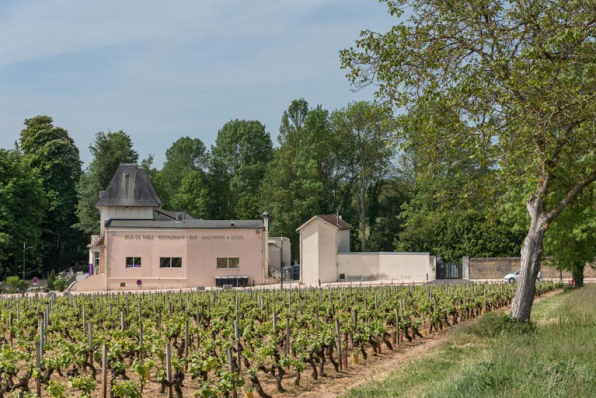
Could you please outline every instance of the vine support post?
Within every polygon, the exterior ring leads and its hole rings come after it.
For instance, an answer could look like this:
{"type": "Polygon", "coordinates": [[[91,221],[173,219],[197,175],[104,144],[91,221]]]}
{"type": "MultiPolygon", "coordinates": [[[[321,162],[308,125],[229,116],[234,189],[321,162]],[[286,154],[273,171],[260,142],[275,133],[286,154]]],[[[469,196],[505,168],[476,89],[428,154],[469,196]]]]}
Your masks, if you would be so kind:
{"type": "Polygon", "coordinates": [[[107,380],[108,376],[107,361],[107,347],[105,343],[102,346],[102,398],[107,398],[108,396],[108,391],[107,380]]]}
{"type": "Polygon", "coordinates": [[[92,323],[89,323],[88,326],[88,341],[90,352],[90,363],[93,364],[93,340],[92,323]]]}
{"type": "MultiPolygon", "coordinates": [[[[39,374],[41,374],[41,361],[42,355],[41,342],[39,342],[36,346],[36,367],[38,371],[39,374]]],[[[37,378],[36,376],[36,386],[37,394],[40,398],[41,396],[41,380],[39,375],[37,378]]]]}
{"type": "Polygon", "coordinates": [[[339,361],[339,367],[341,371],[343,368],[343,355],[341,343],[341,332],[339,320],[337,317],[335,320],[335,325],[336,339],[338,351],[339,361]]]}
{"type": "Polygon", "coordinates": [[[241,362],[242,354],[240,348],[240,339],[239,332],[238,319],[237,319],[235,320],[234,321],[234,330],[235,342],[237,353],[238,365],[239,371],[241,367],[241,362]]]}
{"type": "Polygon", "coordinates": [[[290,319],[289,314],[286,320],[286,342],[285,346],[286,356],[290,356],[289,355],[291,351],[291,344],[290,325],[290,319]]]}
{"type": "MultiPolygon", "coordinates": [[[[185,347],[184,354],[186,358],[188,357],[189,353],[189,324],[188,317],[185,321],[185,336],[184,334],[185,347]]],[[[188,363],[186,362],[185,362],[185,369],[186,371],[188,367],[188,363]]]]}
{"type": "Polygon", "coordinates": [[[173,394],[172,383],[173,379],[172,375],[171,358],[171,347],[169,343],[167,343],[166,346],[166,365],[168,384],[168,390],[169,398],[173,398],[173,394]]]}
{"type": "Polygon", "coordinates": [[[139,325],[139,356],[141,363],[143,360],[143,325],[142,320],[139,325]]]}

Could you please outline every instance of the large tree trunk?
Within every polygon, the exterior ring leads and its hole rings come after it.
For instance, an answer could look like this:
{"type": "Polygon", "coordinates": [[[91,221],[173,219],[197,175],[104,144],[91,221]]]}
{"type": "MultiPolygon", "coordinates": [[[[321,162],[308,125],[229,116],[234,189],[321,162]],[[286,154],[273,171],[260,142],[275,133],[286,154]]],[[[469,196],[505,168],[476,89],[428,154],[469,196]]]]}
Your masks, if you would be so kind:
{"type": "Polygon", "coordinates": [[[572,270],[572,274],[575,285],[575,287],[579,288],[584,286],[584,272],[585,264],[580,262],[580,263],[574,265],[572,270]]]}
{"type": "Polygon", "coordinates": [[[547,226],[546,218],[544,214],[541,210],[541,205],[534,203],[528,203],[528,210],[531,216],[531,224],[521,252],[521,272],[518,281],[517,290],[512,305],[511,316],[521,322],[529,321],[535,294],[536,279],[540,269],[543,250],[543,241],[547,226]]]}

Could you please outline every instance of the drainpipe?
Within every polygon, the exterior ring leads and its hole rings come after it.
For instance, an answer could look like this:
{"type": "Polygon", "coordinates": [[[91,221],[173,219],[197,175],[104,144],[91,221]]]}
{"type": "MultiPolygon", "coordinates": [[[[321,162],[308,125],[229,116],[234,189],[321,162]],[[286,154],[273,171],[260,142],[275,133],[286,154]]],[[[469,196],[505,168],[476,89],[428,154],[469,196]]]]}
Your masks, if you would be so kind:
{"type": "Polygon", "coordinates": [[[268,279],[269,273],[269,257],[268,242],[269,232],[268,228],[269,224],[269,216],[270,216],[268,212],[264,212],[263,214],[264,228],[265,226],[264,235],[264,269],[263,282],[264,284],[267,277],[268,279]]]}

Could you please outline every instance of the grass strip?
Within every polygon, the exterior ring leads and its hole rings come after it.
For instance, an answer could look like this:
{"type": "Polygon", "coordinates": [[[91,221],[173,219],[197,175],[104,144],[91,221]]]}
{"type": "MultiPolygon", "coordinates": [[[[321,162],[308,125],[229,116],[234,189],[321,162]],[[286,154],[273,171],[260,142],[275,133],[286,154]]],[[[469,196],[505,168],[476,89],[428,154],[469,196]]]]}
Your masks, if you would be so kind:
{"type": "Polygon", "coordinates": [[[346,393],[344,398],[422,397],[543,397],[596,396],[596,343],[596,285],[589,285],[582,289],[562,292],[536,303],[532,315],[532,324],[520,326],[504,314],[490,313],[474,324],[464,325],[451,336],[448,341],[434,348],[419,358],[406,363],[383,380],[369,383],[346,393]]]}

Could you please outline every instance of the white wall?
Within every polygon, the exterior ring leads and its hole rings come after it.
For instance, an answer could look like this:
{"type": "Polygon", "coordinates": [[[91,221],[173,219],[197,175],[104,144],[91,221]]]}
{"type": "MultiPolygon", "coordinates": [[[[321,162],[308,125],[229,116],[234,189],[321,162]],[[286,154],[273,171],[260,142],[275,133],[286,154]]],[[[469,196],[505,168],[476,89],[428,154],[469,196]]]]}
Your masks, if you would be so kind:
{"type": "Polygon", "coordinates": [[[343,252],[350,252],[350,230],[345,229],[343,230],[338,231],[338,252],[342,253],[343,252]]]}
{"type": "Polygon", "coordinates": [[[271,268],[278,270],[280,269],[281,257],[281,246],[283,241],[283,257],[284,265],[287,266],[291,265],[291,244],[289,238],[273,237],[269,237],[269,263],[271,268]]]}
{"type": "Polygon", "coordinates": [[[338,229],[325,222],[321,221],[311,223],[318,225],[319,235],[319,276],[322,283],[336,282],[338,279],[337,256],[338,250],[338,239],[337,235],[338,229]]]}
{"type": "Polygon", "coordinates": [[[378,253],[338,253],[338,279],[340,274],[345,274],[345,281],[357,281],[376,280],[378,276],[379,266],[379,258],[378,253]]]}
{"type": "Polygon", "coordinates": [[[435,280],[435,271],[429,253],[380,253],[379,258],[379,279],[384,280],[417,281],[435,280]]]}
{"type": "Polygon", "coordinates": [[[408,282],[415,281],[420,282],[428,280],[435,280],[435,270],[432,258],[428,253],[399,253],[385,252],[353,253],[338,253],[338,275],[344,273],[347,281],[376,280],[391,280],[408,282]]]}
{"type": "Polygon", "coordinates": [[[302,283],[309,285],[317,285],[319,280],[319,252],[318,248],[319,244],[318,227],[318,223],[313,222],[304,226],[300,231],[300,261],[301,279],[302,283]]]}

